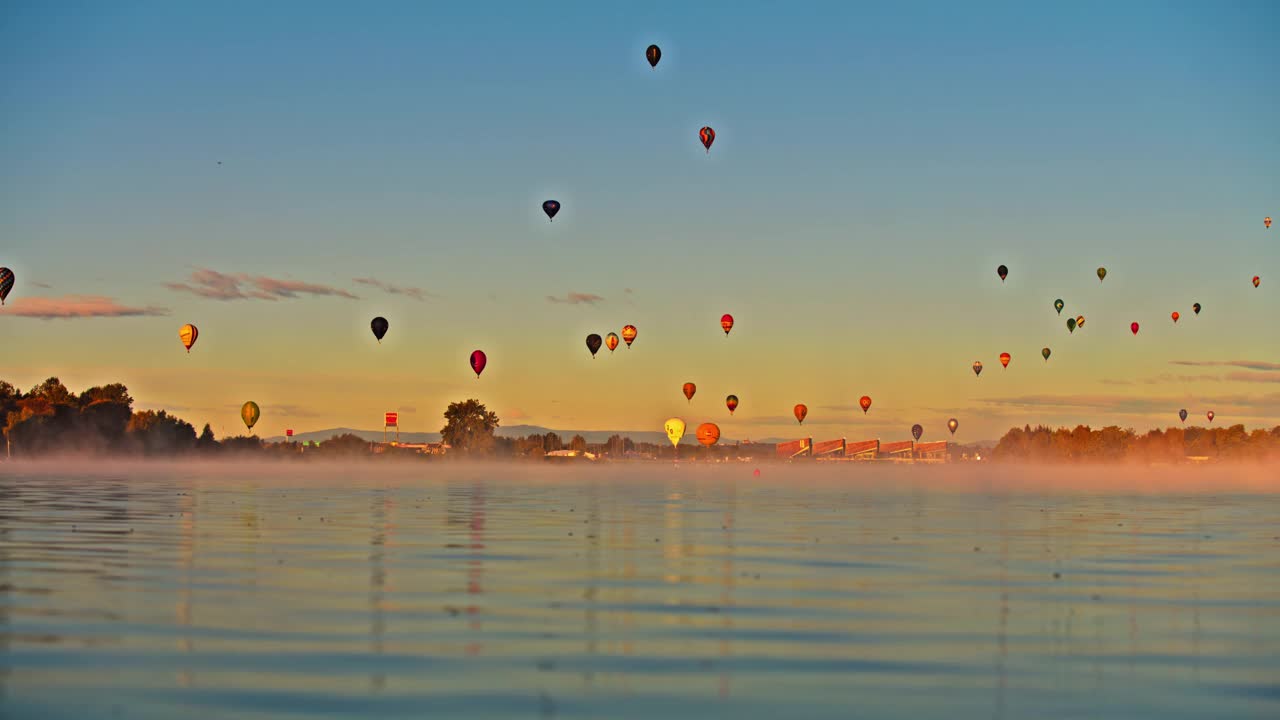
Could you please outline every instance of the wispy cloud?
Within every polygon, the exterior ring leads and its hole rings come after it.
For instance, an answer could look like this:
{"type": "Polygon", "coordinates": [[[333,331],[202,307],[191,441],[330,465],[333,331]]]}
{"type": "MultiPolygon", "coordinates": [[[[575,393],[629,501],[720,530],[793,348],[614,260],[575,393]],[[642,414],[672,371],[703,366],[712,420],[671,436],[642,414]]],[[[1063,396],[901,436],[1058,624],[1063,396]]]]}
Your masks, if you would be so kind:
{"type": "Polygon", "coordinates": [[[595,294],[574,292],[569,292],[564,298],[549,295],[545,297],[549,302],[567,304],[595,304],[603,301],[606,299],[595,294]]]}
{"type": "Polygon", "coordinates": [[[1271,371],[1280,370],[1280,363],[1244,360],[1212,361],[1172,360],[1171,364],[1187,366],[1206,366],[1229,367],[1238,367],[1252,370],[1265,371],[1271,371]]]}
{"type": "Polygon", "coordinates": [[[42,319],[68,319],[73,318],[162,316],[170,312],[165,308],[153,306],[133,307],[121,305],[110,297],[85,295],[68,295],[60,297],[49,298],[41,297],[22,297],[9,304],[1,314],[42,319]]]}
{"type": "Polygon", "coordinates": [[[1275,372],[1235,372],[1229,373],[1225,378],[1230,381],[1245,382],[1276,383],[1280,383],[1280,371],[1275,372]]]}
{"type": "MultiPolygon", "coordinates": [[[[1182,407],[1188,398],[1174,397],[1138,397],[1127,395],[1047,395],[1027,395],[1004,398],[984,398],[975,401],[991,406],[1017,408],[1025,410],[1037,410],[1078,413],[1084,411],[1096,411],[1136,415],[1160,414],[1169,412],[1170,408],[1182,407]]],[[[1243,410],[1257,410],[1269,413],[1280,410],[1280,392],[1266,394],[1230,395],[1215,395],[1206,401],[1218,408],[1235,408],[1243,410]]]]}
{"type": "Polygon", "coordinates": [[[363,278],[355,278],[354,282],[364,285],[380,289],[389,294],[398,295],[403,295],[419,301],[424,301],[429,297],[434,297],[434,295],[421,288],[416,287],[400,286],[373,278],[369,277],[363,278]]]}
{"type": "MultiPolygon", "coordinates": [[[[288,404],[281,404],[271,403],[270,410],[273,415],[281,417],[298,418],[310,418],[317,417],[321,414],[316,411],[298,405],[288,404]]],[[[238,404],[235,408],[238,415],[240,407],[238,404]]]]}
{"type": "Polygon", "coordinates": [[[40,282],[31,282],[30,284],[35,287],[46,289],[52,289],[52,286],[46,283],[40,282]]]}
{"type": "Polygon", "coordinates": [[[293,299],[301,295],[334,296],[359,299],[354,295],[342,289],[319,284],[251,275],[246,273],[227,274],[208,269],[198,269],[189,276],[189,283],[165,283],[166,287],[175,291],[186,292],[210,299],[226,301],[248,299],[258,299],[274,301],[282,298],[293,299]]]}

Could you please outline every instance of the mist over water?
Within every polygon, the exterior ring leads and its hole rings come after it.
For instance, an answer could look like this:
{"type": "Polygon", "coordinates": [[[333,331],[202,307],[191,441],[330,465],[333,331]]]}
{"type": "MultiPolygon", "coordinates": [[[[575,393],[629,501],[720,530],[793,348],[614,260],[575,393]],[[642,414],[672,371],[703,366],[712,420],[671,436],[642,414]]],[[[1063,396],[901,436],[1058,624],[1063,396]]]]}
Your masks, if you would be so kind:
{"type": "Polygon", "coordinates": [[[1280,481],[1273,467],[772,465],[696,464],[582,465],[419,463],[146,463],[69,461],[0,464],[0,716],[52,718],[478,717],[1009,718],[1261,718],[1280,714],[1280,481]]]}

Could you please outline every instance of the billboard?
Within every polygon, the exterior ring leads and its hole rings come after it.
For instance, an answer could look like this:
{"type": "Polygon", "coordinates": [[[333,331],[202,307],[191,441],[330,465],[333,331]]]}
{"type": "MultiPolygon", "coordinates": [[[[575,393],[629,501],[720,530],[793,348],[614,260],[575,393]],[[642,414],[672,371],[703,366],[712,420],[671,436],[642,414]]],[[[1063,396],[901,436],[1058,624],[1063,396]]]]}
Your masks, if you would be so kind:
{"type": "Polygon", "coordinates": [[[394,412],[386,412],[385,415],[385,426],[398,426],[398,413],[394,412]]]}
{"type": "Polygon", "coordinates": [[[292,429],[286,429],[286,437],[292,437],[294,433],[292,429]]]}

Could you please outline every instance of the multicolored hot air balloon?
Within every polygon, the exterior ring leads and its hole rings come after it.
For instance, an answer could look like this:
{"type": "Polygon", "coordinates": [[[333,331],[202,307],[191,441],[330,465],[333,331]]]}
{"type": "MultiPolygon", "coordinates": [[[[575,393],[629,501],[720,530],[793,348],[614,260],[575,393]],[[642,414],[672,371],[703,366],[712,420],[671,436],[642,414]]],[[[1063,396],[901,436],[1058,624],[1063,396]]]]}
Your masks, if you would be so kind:
{"type": "Polygon", "coordinates": [[[726,406],[731,414],[732,415],[739,404],[739,400],[737,396],[731,394],[726,397],[726,406]]]}
{"type": "Polygon", "coordinates": [[[793,410],[795,416],[801,425],[807,415],[807,407],[803,404],[796,404],[793,410]]]}
{"type": "Polygon", "coordinates": [[[689,403],[696,392],[696,385],[690,381],[683,384],[682,391],[689,403]]]}
{"type": "Polygon", "coordinates": [[[867,413],[872,403],[871,397],[865,395],[860,398],[859,403],[865,414],[867,413]]]}
{"type": "Polygon", "coordinates": [[[481,350],[474,350],[470,357],[470,365],[472,369],[476,374],[477,380],[487,365],[487,355],[481,350]]]}
{"type": "Polygon", "coordinates": [[[700,129],[699,134],[700,139],[708,154],[711,147],[715,139],[716,133],[710,126],[705,126],[700,129]]]}
{"type": "Polygon", "coordinates": [[[958,428],[958,421],[954,418],[948,420],[947,425],[953,436],[958,428]]]}
{"type": "Polygon", "coordinates": [[[375,337],[379,343],[389,329],[389,323],[384,317],[375,317],[371,322],[371,328],[375,337]]]}
{"type": "Polygon", "coordinates": [[[1196,315],[1200,314],[1201,308],[1201,304],[1197,302],[1193,304],[1193,310],[1196,315]]]}
{"type": "Polygon", "coordinates": [[[258,405],[252,401],[248,401],[241,407],[241,417],[248,429],[252,430],[253,426],[256,424],[260,417],[260,410],[258,405]]]}
{"type": "Polygon", "coordinates": [[[656,68],[656,66],[660,60],[661,56],[661,51],[659,47],[651,44],[645,51],[645,56],[652,68],[656,68]]]}
{"type": "Polygon", "coordinates": [[[674,447],[677,447],[685,432],[686,426],[685,422],[679,418],[670,418],[664,424],[664,430],[674,447]]]}
{"type": "Polygon", "coordinates": [[[1181,409],[1178,414],[1181,421],[1185,423],[1188,413],[1186,409],[1181,409]]]}
{"type": "Polygon", "coordinates": [[[1206,413],[1207,420],[1211,423],[1215,417],[1215,413],[1211,410],[1206,413]]]}
{"type": "Polygon", "coordinates": [[[1077,326],[1077,320],[1074,318],[1069,318],[1066,322],[1067,328],[1068,326],[1069,332],[1073,333],[1077,326]]]}
{"type": "Polygon", "coordinates": [[[696,437],[699,443],[707,447],[714,445],[720,439],[720,429],[713,423],[708,422],[700,425],[696,431],[696,437]]]}
{"type": "Polygon", "coordinates": [[[1265,217],[1264,220],[1264,226],[1268,229],[1269,229],[1272,223],[1272,221],[1271,217],[1265,217]]]}
{"type": "Polygon", "coordinates": [[[1042,356],[1046,362],[1050,357],[1051,353],[1051,349],[1048,347],[1043,347],[1042,350],[1042,356]]]}
{"type": "Polygon", "coordinates": [[[1132,322],[1130,326],[1131,331],[1134,335],[1138,334],[1140,326],[1138,322],[1132,322]]]}
{"type": "Polygon", "coordinates": [[[10,293],[15,283],[15,275],[13,271],[6,267],[0,267],[0,305],[3,305],[4,301],[10,293]]]}
{"type": "Polygon", "coordinates": [[[920,424],[916,424],[912,426],[911,431],[914,440],[918,442],[922,436],[923,432],[923,428],[920,424]]]}
{"type": "Polygon", "coordinates": [[[980,376],[983,368],[983,364],[979,361],[975,361],[972,366],[973,371],[976,376],[980,376]]]}
{"type": "Polygon", "coordinates": [[[1060,315],[1065,306],[1064,300],[1060,299],[1054,300],[1054,307],[1058,315],[1060,315]]]}
{"type": "Polygon", "coordinates": [[[595,333],[591,333],[586,338],[586,345],[594,359],[596,354],[601,347],[603,342],[601,336],[595,333]]]}
{"type": "Polygon", "coordinates": [[[1099,267],[1097,270],[1097,275],[1101,283],[1104,280],[1107,274],[1107,271],[1105,267],[1099,267]]]}
{"type": "Polygon", "coordinates": [[[559,201],[553,200],[548,200],[543,202],[542,207],[543,211],[548,216],[549,221],[553,221],[554,218],[559,211],[561,206],[559,201]]]}
{"type": "Polygon", "coordinates": [[[997,269],[997,273],[1003,283],[1007,277],[1009,271],[1006,265],[1000,264],[997,269]]]}
{"type": "Polygon", "coordinates": [[[605,339],[605,344],[612,354],[615,350],[619,343],[619,337],[616,333],[610,332],[605,339]]]}
{"type": "Polygon", "coordinates": [[[1077,328],[1082,328],[1085,323],[1085,317],[1082,315],[1076,317],[1076,324],[1077,328]]]}
{"type": "Polygon", "coordinates": [[[1011,359],[1011,355],[1007,352],[1003,352],[999,358],[1001,363],[1004,368],[1007,368],[1009,363],[1011,359]]]}
{"type": "Polygon", "coordinates": [[[1260,283],[1260,276],[1254,276],[1252,279],[1252,283],[1255,288],[1259,287],[1260,283]]]}
{"type": "Polygon", "coordinates": [[[180,328],[179,335],[180,340],[188,353],[198,338],[198,329],[192,324],[185,324],[180,328]]]}
{"type": "Polygon", "coordinates": [[[1172,321],[1176,324],[1180,318],[1180,314],[1176,311],[1175,311],[1171,313],[1171,315],[1172,321]]]}
{"type": "Polygon", "coordinates": [[[629,349],[636,338],[638,333],[637,328],[633,325],[625,325],[621,332],[621,338],[629,349]]]}
{"type": "Polygon", "coordinates": [[[720,324],[725,334],[728,335],[734,325],[734,319],[732,315],[728,314],[724,314],[720,320],[720,324]]]}

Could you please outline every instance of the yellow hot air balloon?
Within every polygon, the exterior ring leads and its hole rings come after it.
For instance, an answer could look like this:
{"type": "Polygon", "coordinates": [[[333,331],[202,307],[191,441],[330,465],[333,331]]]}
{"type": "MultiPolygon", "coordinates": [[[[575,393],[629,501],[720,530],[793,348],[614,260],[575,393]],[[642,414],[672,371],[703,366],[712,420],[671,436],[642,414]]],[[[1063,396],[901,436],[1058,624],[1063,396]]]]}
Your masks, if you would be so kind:
{"type": "Polygon", "coordinates": [[[179,336],[188,353],[198,338],[198,329],[193,324],[186,324],[180,329],[179,336]]]}
{"type": "Polygon", "coordinates": [[[664,430],[671,441],[674,447],[678,445],[685,432],[686,426],[685,422],[679,418],[669,418],[664,425],[664,430]]]}
{"type": "Polygon", "coordinates": [[[242,407],[241,412],[241,416],[247,427],[250,431],[258,420],[260,416],[260,410],[258,405],[252,401],[248,401],[242,407]]]}

